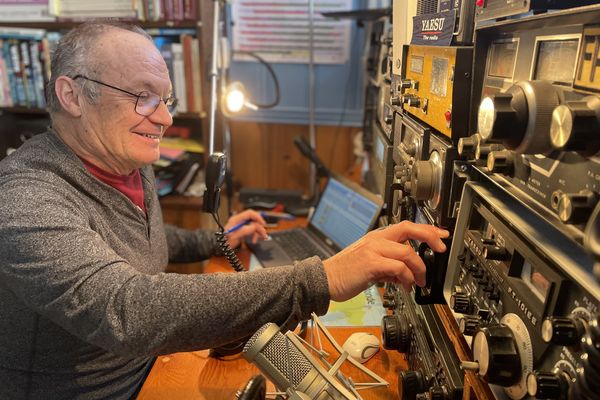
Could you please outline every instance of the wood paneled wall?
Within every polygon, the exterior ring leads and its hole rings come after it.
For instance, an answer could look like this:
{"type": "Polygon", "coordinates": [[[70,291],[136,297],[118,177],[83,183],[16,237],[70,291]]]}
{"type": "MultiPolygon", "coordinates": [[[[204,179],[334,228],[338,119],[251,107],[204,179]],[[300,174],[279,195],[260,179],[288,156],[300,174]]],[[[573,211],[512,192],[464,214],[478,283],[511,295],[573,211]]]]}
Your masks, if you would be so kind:
{"type": "MultiPolygon", "coordinates": [[[[295,136],[303,136],[308,139],[309,130],[307,125],[294,125],[231,121],[230,125],[231,135],[231,157],[234,182],[240,186],[245,187],[275,189],[300,189],[305,193],[309,193],[309,161],[302,155],[293,142],[295,136]]],[[[318,155],[327,168],[339,174],[349,174],[355,167],[355,157],[353,153],[354,137],[361,129],[350,127],[319,126],[315,128],[316,136],[316,147],[318,155]]]]}

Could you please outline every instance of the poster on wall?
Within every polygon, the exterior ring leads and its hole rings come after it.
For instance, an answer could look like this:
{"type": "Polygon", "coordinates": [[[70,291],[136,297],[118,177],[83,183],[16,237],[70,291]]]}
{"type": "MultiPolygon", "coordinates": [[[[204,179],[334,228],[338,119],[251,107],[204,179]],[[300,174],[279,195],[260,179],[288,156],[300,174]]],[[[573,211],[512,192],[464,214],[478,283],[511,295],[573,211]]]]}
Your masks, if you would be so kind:
{"type": "Polygon", "coordinates": [[[285,1],[251,0],[233,0],[232,5],[232,18],[233,26],[232,33],[234,61],[256,61],[242,52],[254,52],[269,62],[286,63],[308,63],[310,59],[310,2],[313,1],[314,16],[312,21],[313,53],[314,63],[325,64],[338,64],[345,63],[349,56],[351,21],[322,17],[321,12],[332,12],[349,11],[352,7],[352,0],[289,0],[285,1]]]}

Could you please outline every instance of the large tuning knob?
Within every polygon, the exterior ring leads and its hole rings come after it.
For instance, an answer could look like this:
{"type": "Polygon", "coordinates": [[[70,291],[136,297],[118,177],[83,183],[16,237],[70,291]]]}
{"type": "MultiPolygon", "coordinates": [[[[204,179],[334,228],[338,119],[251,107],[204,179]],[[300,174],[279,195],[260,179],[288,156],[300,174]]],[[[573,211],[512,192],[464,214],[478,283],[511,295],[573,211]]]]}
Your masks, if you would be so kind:
{"type": "Polygon", "coordinates": [[[428,161],[416,161],[412,171],[412,177],[413,187],[411,193],[416,200],[429,201],[429,206],[436,209],[439,204],[441,194],[442,176],[441,177],[443,169],[441,155],[436,151],[432,151],[428,161]]]}
{"type": "Polygon", "coordinates": [[[556,107],[552,114],[552,119],[550,129],[550,137],[552,145],[556,150],[577,151],[590,155],[596,153],[600,148],[600,139],[597,133],[600,128],[600,99],[595,96],[589,96],[580,101],[573,101],[556,107]]]}
{"type": "Polygon", "coordinates": [[[481,376],[487,377],[489,383],[506,387],[518,383],[521,377],[521,361],[513,333],[509,327],[503,324],[496,324],[481,328],[476,333],[473,339],[473,360],[478,363],[478,368],[477,373],[481,376]]]}
{"type": "Polygon", "coordinates": [[[483,99],[480,105],[478,113],[478,129],[483,141],[501,143],[508,149],[521,154],[528,154],[549,153],[555,149],[551,142],[549,134],[553,111],[559,104],[559,99],[557,91],[549,81],[521,81],[509,88],[507,92],[494,94],[483,99]]]}
{"type": "Polygon", "coordinates": [[[396,350],[402,353],[405,353],[409,351],[411,341],[412,327],[405,315],[387,315],[382,318],[382,339],[384,348],[391,350],[396,350]]]}

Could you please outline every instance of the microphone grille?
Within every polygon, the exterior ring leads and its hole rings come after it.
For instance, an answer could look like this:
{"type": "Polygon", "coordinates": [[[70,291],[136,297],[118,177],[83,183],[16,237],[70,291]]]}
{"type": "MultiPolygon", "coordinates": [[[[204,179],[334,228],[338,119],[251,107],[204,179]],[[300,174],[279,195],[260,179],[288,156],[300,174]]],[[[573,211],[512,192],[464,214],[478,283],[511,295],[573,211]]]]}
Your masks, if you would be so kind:
{"type": "MultiPolygon", "coordinates": [[[[283,375],[287,377],[289,381],[294,387],[300,384],[313,367],[309,360],[305,357],[285,335],[277,331],[265,346],[261,349],[260,353],[283,375]]],[[[278,329],[277,324],[269,323],[262,326],[249,340],[244,347],[244,353],[255,344],[258,339],[269,327],[274,325],[278,329]]]]}

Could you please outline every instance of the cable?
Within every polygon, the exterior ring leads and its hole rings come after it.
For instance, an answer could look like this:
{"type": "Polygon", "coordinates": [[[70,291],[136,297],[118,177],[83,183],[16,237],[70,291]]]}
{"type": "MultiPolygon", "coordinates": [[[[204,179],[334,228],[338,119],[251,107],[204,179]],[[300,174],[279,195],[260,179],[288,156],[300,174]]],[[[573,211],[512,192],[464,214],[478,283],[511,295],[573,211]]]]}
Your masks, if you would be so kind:
{"type": "Polygon", "coordinates": [[[226,258],[235,271],[243,273],[244,269],[240,261],[235,252],[230,246],[225,235],[225,231],[219,220],[217,213],[212,213],[213,218],[219,227],[219,230],[215,234],[216,239],[219,247],[226,258]]]}
{"type": "Polygon", "coordinates": [[[260,109],[267,109],[272,108],[279,104],[280,98],[280,88],[278,79],[271,65],[264,59],[253,52],[237,50],[233,53],[247,55],[253,57],[266,67],[272,78],[275,86],[275,99],[273,102],[266,104],[253,104],[260,109]]]}

